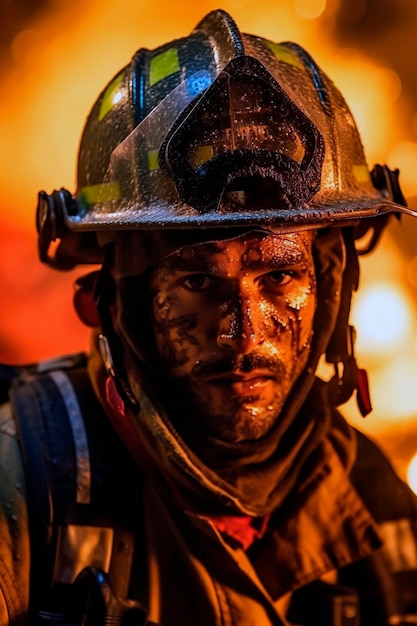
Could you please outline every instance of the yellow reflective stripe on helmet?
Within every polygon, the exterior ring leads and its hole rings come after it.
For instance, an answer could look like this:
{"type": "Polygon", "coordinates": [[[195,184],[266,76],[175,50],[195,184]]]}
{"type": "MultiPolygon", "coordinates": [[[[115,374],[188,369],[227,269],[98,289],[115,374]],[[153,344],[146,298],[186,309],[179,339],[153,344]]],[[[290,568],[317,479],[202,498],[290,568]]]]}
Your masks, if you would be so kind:
{"type": "Polygon", "coordinates": [[[304,69],[304,66],[301,60],[297,55],[282,44],[278,44],[268,40],[265,40],[265,42],[277,59],[291,65],[304,69]]]}
{"type": "Polygon", "coordinates": [[[166,77],[180,70],[178,50],[175,46],[153,57],[150,62],[149,82],[150,87],[166,77]]]}
{"type": "Polygon", "coordinates": [[[100,202],[106,202],[119,199],[120,197],[120,186],[118,182],[110,182],[108,183],[102,183],[82,188],[80,192],[81,201],[86,204],[94,204],[100,202]]]}
{"type": "Polygon", "coordinates": [[[124,72],[123,70],[120,74],[118,74],[108,86],[104,93],[101,103],[99,114],[99,121],[101,121],[110,111],[117,102],[119,102],[122,97],[122,92],[120,88],[123,80],[124,72]]]}
{"type": "Polygon", "coordinates": [[[149,150],[148,153],[148,169],[151,170],[155,170],[159,169],[159,159],[158,161],[159,151],[157,150],[149,150]]]}
{"type": "Polygon", "coordinates": [[[366,183],[370,181],[370,174],[368,169],[366,165],[353,165],[353,173],[356,180],[360,183],[366,183]]]}
{"type": "Polygon", "coordinates": [[[214,149],[213,145],[200,145],[202,146],[197,146],[194,150],[190,155],[190,161],[193,166],[197,166],[202,164],[210,160],[214,155],[214,149]]]}

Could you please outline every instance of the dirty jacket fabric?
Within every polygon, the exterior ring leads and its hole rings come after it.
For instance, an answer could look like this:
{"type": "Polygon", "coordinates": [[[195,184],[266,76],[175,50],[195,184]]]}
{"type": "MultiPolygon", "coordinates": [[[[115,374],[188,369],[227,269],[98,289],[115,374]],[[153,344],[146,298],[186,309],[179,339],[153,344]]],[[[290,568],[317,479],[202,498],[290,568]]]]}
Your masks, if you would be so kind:
{"type": "MultiPolygon", "coordinates": [[[[129,577],[128,596],[140,600],[148,609],[148,619],[166,626],[194,626],[197,621],[202,626],[249,626],[326,623],[312,620],[316,611],[323,611],[324,601],[306,613],[305,608],[313,605],[323,587],[326,591],[337,582],[359,591],[363,625],[380,626],[390,623],[407,623],[404,616],[415,609],[417,598],[412,583],[417,566],[415,498],[398,478],[376,448],[360,434],[354,434],[355,461],[348,473],[335,446],[328,440],[324,442],[320,462],[305,468],[302,481],[294,495],[268,518],[265,531],[245,549],[236,537],[226,531],[214,516],[175,505],[175,498],[168,498],[159,488],[159,476],[152,480],[152,472],[137,471],[131,484],[131,499],[137,510],[136,547],[129,577]]],[[[28,611],[30,556],[22,461],[10,410],[2,408],[0,425],[1,475],[10,479],[1,480],[0,573],[1,625],[26,623],[28,611]]],[[[100,437],[100,444],[111,448],[115,435],[97,404],[93,419],[97,431],[109,431],[109,437],[100,437]]],[[[122,483],[125,479],[123,459],[114,455],[114,473],[122,483]]],[[[79,554],[85,550],[87,534],[79,532],[79,554]]],[[[333,418],[336,426],[340,426],[340,417],[335,413],[333,418]]],[[[86,563],[79,557],[79,566],[86,563]]]]}
{"type": "Polygon", "coordinates": [[[25,624],[26,620],[29,594],[29,575],[30,557],[28,519],[25,492],[25,481],[22,460],[16,434],[16,428],[11,413],[9,405],[3,405],[0,409],[0,558],[0,624],[25,624]]]}

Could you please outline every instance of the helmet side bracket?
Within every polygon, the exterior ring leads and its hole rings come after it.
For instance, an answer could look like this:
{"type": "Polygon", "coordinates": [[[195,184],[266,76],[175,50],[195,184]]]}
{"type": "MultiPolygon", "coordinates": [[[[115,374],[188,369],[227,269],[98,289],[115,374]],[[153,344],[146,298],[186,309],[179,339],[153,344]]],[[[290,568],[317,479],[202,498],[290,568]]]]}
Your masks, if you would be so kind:
{"type": "Polygon", "coordinates": [[[53,243],[64,238],[67,229],[65,225],[65,216],[74,212],[72,206],[74,202],[71,193],[62,187],[60,190],[55,190],[52,194],[48,194],[44,191],[40,191],[38,195],[38,203],[36,213],[36,226],[38,234],[38,249],[40,260],[50,266],[61,269],[71,269],[72,266],[64,267],[57,266],[55,255],[51,255],[51,247],[53,243]]]}
{"type": "Polygon", "coordinates": [[[36,225],[38,236],[38,251],[39,257],[42,262],[55,269],[67,271],[80,264],[100,264],[102,260],[102,251],[97,241],[96,233],[89,231],[75,232],[68,227],[68,222],[72,216],[76,215],[78,210],[76,202],[69,190],[62,188],[49,194],[41,190],[38,195],[38,203],[36,213],[36,225]]]}

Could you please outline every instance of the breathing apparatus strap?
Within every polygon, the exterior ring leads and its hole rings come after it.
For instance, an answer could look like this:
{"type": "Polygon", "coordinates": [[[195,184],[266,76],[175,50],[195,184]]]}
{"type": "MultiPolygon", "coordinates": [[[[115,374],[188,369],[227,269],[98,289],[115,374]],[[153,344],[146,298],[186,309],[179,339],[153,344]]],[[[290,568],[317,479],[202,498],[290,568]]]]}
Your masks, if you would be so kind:
{"type": "Polygon", "coordinates": [[[31,613],[36,624],[96,624],[107,623],[122,624],[122,615],[128,612],[138,618],[137,625],[146,623],[146,612],[136,600],[127,600],[134,555],[141,527],[141,511],[140,498],[131,498],[141,484],[141,473],[113,432],[92,389],[86,370],[86,355],[75,355],[38,364],[12,372],[9,391],[24,461],[27,486],[31,549],[31,613]],[[78,572],[84,572],[80,578],[73,579],[78,572]],[[103,612],[103,620],[98,619],[103,612]]]}
{"type": "Polygon", "coordinates": [[[349,325],[349,318],[352,293],[357,290],[359,279],[359,269],[358,256],[355,246],[354,230],[350,227],[342,229],[346,253],[346,262],[343,275],[341,299],[339,311],[335,327],[326,351],[326,361],[335,365],[335,376],[328,382],[330,395],[336,407],[344,403],[352,396],[353,390],[357,389],[357,401],[360,412],[364,418],[372,409],[369,393],[366,371],[358,368],[354,352],[355,330],[353,326],[349,325]]]}

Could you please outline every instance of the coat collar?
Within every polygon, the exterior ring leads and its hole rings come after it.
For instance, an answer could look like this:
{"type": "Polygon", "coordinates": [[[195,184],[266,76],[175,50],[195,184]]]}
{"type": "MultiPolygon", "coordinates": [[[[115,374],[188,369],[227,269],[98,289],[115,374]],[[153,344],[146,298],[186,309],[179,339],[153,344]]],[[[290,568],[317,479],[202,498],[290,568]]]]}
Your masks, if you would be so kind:
{"type": "Polygon", "coordinates": [[[370,513],[354,488],[338,456],[329,440],[325,440],[322,445],[324,446],[324,462],[320,464],[294,497],[272,515],[268,529],[262,541],[252,547],[250,557],[259,576],[272,598],[277,598],[306,584],[321,577],[332,570],[338,569],[368,556],[382,545],[375,522],[370,513]]]}

